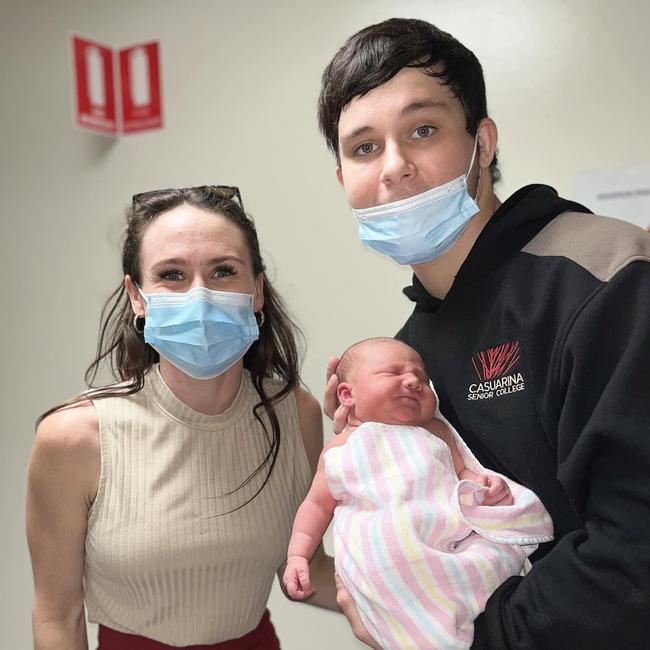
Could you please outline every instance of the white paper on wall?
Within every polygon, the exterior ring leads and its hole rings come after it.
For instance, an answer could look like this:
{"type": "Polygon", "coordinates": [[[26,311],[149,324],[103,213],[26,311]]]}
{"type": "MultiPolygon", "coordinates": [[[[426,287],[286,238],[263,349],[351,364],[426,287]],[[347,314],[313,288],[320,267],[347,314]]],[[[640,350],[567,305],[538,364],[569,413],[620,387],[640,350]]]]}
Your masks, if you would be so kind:
{"type": "Polygon", "coordinates": [[[618,170],[607,170],[577,174],[574,183],[574,200],[584,205],[597,214],[619,218],[630,222],[645,228],[650,227],[650,167],[636,167],[618,170]]]}

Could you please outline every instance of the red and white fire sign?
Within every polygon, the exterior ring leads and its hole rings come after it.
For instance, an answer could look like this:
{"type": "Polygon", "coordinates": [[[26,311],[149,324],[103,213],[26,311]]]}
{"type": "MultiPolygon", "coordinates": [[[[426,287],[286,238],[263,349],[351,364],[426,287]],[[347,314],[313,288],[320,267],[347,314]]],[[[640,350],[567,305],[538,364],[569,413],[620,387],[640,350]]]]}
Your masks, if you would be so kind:
{"type": "Polygon", "coordinates": [[[78,126],[101,133],[113,134],[117,133],[116,110],[113,73],[113,53],[112,49],[101,44],[73,36],[73,53],[76,95],[76,119],[78,126]]]}
{"type": "Polygon", "coordinates": [[[160,128],[162,124],[160,89],[159,52],[158,41],[122,49],[119,53],[119,66],[121,83],[122,129],[124,133],[131,133],[144,130],[160,128]]]}
{"type": "Polygon", "coordinates": [[[110,135],[133,133],[162,127],[162,108],[160,86],[159,42],[155,41],[132,46],[116,51],[111,48],[77,36],[72,37],[76,100],[76,123],[80,128],[110,135]]]}

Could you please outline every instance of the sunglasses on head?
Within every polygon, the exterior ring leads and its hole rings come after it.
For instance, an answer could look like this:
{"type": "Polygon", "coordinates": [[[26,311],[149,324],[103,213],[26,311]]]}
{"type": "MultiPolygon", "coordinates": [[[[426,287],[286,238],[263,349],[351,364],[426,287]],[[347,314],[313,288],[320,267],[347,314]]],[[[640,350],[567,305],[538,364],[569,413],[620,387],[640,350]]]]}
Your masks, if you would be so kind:
{"type": "Polygon", "coordinates": [[[133,195],[132,200],[132,207],[135,208],[140,204],[149,199],[157,198],[167,193],[181,191],[194,190],[208,192],[215,195],[219,198],[229,200],[235,200],[244,211],[243,202],[239,188],[235,186],[217,185],[205,185],[203,186],[184,188],[171,188],[144,192],[133,195]]]}

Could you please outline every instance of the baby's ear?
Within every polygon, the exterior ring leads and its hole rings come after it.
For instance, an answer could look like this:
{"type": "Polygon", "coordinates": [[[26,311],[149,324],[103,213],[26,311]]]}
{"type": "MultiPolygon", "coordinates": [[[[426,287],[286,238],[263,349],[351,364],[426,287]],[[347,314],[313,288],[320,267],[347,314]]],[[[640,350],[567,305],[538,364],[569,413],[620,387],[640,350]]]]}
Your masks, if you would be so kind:
{"type": "Polygon", "coordinates": [[[340,404],[344,406],[349,408],[354,405],[354,400],[351,386],[347,383],[343,382],[337,386],[337,396],[340,404]]]}

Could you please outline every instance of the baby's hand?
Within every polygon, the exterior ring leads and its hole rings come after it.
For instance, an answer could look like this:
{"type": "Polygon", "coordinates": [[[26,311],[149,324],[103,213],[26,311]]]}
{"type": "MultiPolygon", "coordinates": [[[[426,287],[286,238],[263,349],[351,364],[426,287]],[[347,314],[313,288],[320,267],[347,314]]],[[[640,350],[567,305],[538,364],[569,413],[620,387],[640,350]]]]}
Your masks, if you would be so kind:
{"type": "Polygon", "coordinates": [[[514,501],[508,483],[502,477],[495,475],[481,475],[478,482],[487,487],[488,489],[484,496],[482,505],[491,506],[503,506],[512,505],[514,501]]]}
{"type": "Polygon", "coordinates": [[[303,557],[297,556],[293,556],[288,559],[283,577],[283,581],[288,594],[291,598],[299,600],[305,599],[314,593],[310,580],[310,574],[308,561],[303,557]]]}

